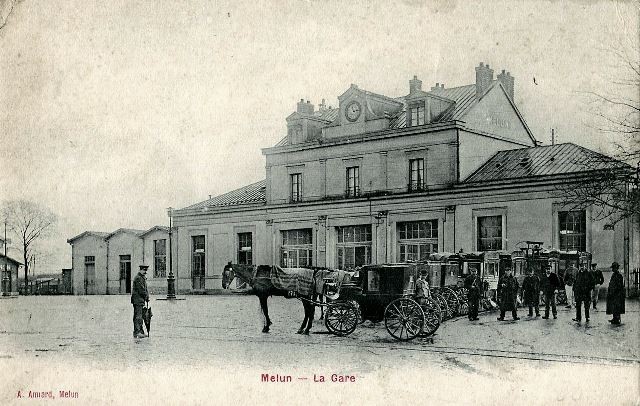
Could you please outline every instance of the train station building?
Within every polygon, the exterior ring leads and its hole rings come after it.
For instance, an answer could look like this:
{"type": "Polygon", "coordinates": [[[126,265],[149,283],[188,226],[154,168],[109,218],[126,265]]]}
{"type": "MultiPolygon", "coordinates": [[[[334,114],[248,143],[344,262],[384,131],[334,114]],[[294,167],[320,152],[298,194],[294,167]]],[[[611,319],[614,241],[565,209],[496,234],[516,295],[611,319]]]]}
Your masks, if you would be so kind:
{"type": "Polygon", "coordinates": [[[170,213],[177,230],[173,239],[177,247],[176,268],[179,292],[220,289],[222,269],[226,263],[276,264],[289,267],[318,266],[351,270],[359,265],[423,260],[432,252],[516,250],[527,240],[542,241],[544,248],[589,251],[605,273],[614,260],[623,265],[628,273],[639,266],[640,239],[637,219],[611,225],[595,219],[591,209],[577,210],[561,205],[555,193],[561,185],[574,181],[587,171],[580,163],[602,155],[572,143],[540,147],[514,103],[514,78],[504,70],[495,77],[489,65],[481,64],[475,68],[476,83],[449,88],[440,83],[427,89],[417,77],[409,80],[406,96],[388,97],[352,85],[338,97],[339,105],[333,109],[322,102],[318,108],[303,99],[286,119],[288,133],[275,146],[261,150],[266,159],[266,179],[170,213]]]}

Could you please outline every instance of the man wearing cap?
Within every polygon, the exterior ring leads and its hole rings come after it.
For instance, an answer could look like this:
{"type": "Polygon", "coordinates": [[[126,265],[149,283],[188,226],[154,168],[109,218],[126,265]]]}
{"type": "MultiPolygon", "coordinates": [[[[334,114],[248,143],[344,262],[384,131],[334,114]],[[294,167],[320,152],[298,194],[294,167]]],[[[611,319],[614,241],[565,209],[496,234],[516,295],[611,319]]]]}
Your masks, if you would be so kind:
{"type": "Polygon", "coordinates": [[[143,309],[145,302],[149,302],[149,297],[146,280],[146,273],[148,269],[148,265],[141,265],[138,273],[133,280],[133,287],[131,296],[131,300],[134,310],[133,320],[134,330],[133,334],[134,338],[143,338],[149,336],[143,332],[143,309]]]}
{"type": "Polygon", "coordinates": [[[604,282],[604,278],[601,270],[597,268],[597,264],[592,262],[591,267],[591,275],[594,282],[594,288],[592,291],[592,295],[593,309],[597,311],[597,303],[599,295],[600,287],[604,282]]]}
{"type": "Polygon", "coordinates": [[[427,279],[428,277],[428,271],[424,268],[421,273],[416,282],[416,289],[415,294],[417,301],[422,305],[427,299],[431,297],[430,289],[429,284],[427,279]]]}
{"type": "Polygon", "coordinates": [[[471,268],[471,274],[465,278],[464,286],[467,290],[467,299],[469,308],[468,315],[468,320],[473,321],[479,320],[478,315],[479,302],[481,293],[482,282],[480,278],[477,274],[477,270],[475,268],[471,268]]]}
{"type": "Polygon", "coordinates": [[[589,322],[589,312],[591,295],[594,285],[591,275],[584,266],[581,266],[578,273],[576,274],[573,289],[576,306],[576,317],[572,320],[581,323],[581,307],[583,303],[584,305],[586,322],[589,322]]]}
{"type": "Polygon", "coordinates": [[[500,321],[503,321],[506,311],[511,311],[513,320],[517,320],[521,319],[517,315],[517,294],[519,287],[519,285],[516,279],[512,274],[511,268],[506,268],[504,274],[499,278],[497,292],[497,296],[500,302],[500,317],[496,318],[500,321]]]}
{"type": "Polygon", "coordinates": [[[612,274],[607,291],[606,314],[613,314],[613,319],[608,321],[615,325],[621,324],[620,315],[625,313],[625,298],[624,281],[622,276],[619,271],[619,265],[617,262],[613,262],[611,266],[612,274]]]}

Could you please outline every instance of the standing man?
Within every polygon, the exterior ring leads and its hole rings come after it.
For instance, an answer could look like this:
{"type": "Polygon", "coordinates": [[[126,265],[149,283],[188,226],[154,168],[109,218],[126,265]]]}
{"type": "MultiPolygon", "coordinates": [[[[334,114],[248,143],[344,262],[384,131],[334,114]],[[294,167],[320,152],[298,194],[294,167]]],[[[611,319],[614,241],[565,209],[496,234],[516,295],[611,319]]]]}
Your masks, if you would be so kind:
{"type": "Polygon", "coordinates": [[[597,311],[597,303],[599,296],[600,287],[604,282],[604,278],[602,272],[597,268],[597,264],[593,263],[591,266],[591,276],[593,280],[594,284],[594,288],[592,294],[593,309],[597,311]]]}
{"type": "Polygon", "coordinates": [[[465,279],[464,286],[467,290],[467,297],[469,309],[468,313],[468,317],[470,321],[474,321],[479,320],[478,315],[478,311],[481,292],[482,282],[480,278],[477,274],[477,270],[475,268],[471,268],[471,274],[465,279]]]}
{"type": "Polygon", "coordinates": [[[620,325],[621,323],[620,315],[625,313],[625,298],[624,281],[622,276],[619,271],[619,264],[616,262],[612,262],[611,269],[613,273],[610,280],[607,292],[606,314],[613,314],[613,319],[608,321],[615,325],[620,325]]]}
{"type": "Polygon", "coordinates": [[[525,278],[522,283],[523,295],[524,304],[528,306],[529,310],[528,316],[530,317],[533,316],[533,308],[535,308],[535,313],[536,317],[540,317],[539,309],[540,281],[537,275],[535,275],[532,269],[529,269],[525,278]]]}
{"type": "Polygon", "coordinates": [[[575,275],[577,274],[577,268],[571,266],[565,270],[564,277],[565,288],[567,299],[567,304],[566,308],[572,308],[572,306],[575,306],[575,302],[574,291],[573,287],[575,279],[575,275]]]}
{"type": "Polygon", "coordinates": [[[500,321],[504,320],[505,312],[511,309],[513,320],[517,320],[521,319],[517,315],[517,294],[519,286],[517,280],[512,274],[511,268],[507,268],[504,275],[500,278],[498,282],[497,295],[500,301],[500,316],[496,319],[500,321]]]}
{"type": "Polygon", "coordinates": [[[426,299],[430,299],[431,297],[430,287],[428,281],[428,271],[424,268],[421,273],[416,282],[416,286],[415,295],[418,303],[422,304],[426,302],[426,299]]]}
{"type": "Polygon", "coordinates": [[[546,276],[542,280],[542,290],[545,297],[545,316],[541,317],[544,319],[549,319],[549,308],[551,305],[553,317],[555,320],[557,317],[556,298],[555,294],[556,290],[561,289],[561,284],[559,279],[557,275],[551,271],[551,267],[549,265],[545,271],[546,276]]]}
{"type": "Polygon", "coordinates": [[[143,332],[143,306],[149,301],[149,297],[146,280],[146,273],[148,269],[148,265],[140,265],[138,274],[135,277],[133,281],[133,287],[131,295],[131,300],[134,310],[133,320],[134,330],[133,334],[134,338],[144,338],[149,336],[143,332]]]}
{"type": "Polygon", "coordinates": [[[581,267],[575,278],[573,289],[576,306],[576,316],[573,320],[579,323],[581,322],[581,306],[584,301],[585,315],[586,322],[589,322],[589,310],[590,306],[591,292],[594,287],[594,284],[590,272],[587,271],[585,267],[581,267]]]}

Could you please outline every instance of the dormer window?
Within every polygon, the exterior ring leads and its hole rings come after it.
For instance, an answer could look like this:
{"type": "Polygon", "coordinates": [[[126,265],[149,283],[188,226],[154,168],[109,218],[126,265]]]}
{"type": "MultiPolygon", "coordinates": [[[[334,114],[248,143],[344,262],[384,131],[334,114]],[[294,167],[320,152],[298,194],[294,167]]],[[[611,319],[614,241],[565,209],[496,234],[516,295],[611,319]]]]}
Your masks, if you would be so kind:
{"type": "Polygon", "coordinates": [[[417,126],[426,124],[425,117],[425,105],[424,101],[420,101],[422,102],[411,105],[409,109],[410,111],[410,121],[409,126],[417,126]]]}

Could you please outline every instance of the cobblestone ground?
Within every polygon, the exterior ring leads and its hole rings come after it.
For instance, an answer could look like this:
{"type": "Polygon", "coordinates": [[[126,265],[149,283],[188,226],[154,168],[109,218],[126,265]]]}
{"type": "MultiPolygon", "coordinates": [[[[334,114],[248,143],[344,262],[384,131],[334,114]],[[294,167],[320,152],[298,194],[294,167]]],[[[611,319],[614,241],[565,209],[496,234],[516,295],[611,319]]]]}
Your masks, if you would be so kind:
{"type": "Polygon", "coordinates": [[[602,309],[592,314],[590,324],[575,325],[573,311],[561,309],[557,320],[529,319],[521,309],[519,322],[497,322],[495,313],[483,313],[477,323],[460,318],[444,322],[431,341],[420,339],[405,343],[394,341],[382,324],[364,323],[348,338],[329,335],[319,319],[309,337],[295,334],[304,314],[300,301],[275,298],[269,300],[273,325],[270,334],[261,334],[262,321],[257,299],[252,296],[187,296],[175,302],[152,299],[153,316],[150,339],[132,339],[132,309],[127,296],[96,296],[92,297],[24,297],[0,300],[0,404],[41,403],[49,398],[28,398],[29,391],[49,393],[58,401],[104,404],[230,404],[238,402],[264,404],[384,404],[419,400],[429,403],[508,404],[515,402],[577,404],[604,402],[611,404],[635,404],[639,401],[640,353],[638,302],[628,302],[623,326],[613,327],[602,309]],[[292,382],[262,382],[263,373],[286,380],[289,375],[292,382]],[[331,382],[333,378],[349,382],[331,382]]]}

